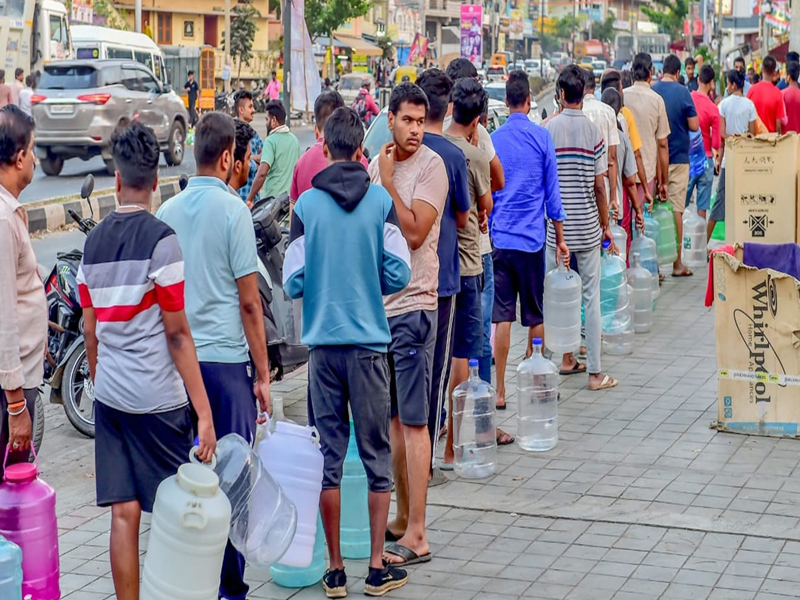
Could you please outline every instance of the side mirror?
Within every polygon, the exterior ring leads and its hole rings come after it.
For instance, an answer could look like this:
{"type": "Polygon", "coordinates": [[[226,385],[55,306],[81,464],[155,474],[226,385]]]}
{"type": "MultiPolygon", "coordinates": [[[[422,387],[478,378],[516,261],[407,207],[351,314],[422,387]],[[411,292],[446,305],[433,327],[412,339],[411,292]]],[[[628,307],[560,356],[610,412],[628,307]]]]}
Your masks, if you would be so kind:
{"type": "Polygon", "coordinates": [[[172,92],[172,87],[168,84],[164,84],[161,89],[163,94],[168,94],[172,92]]]}
{"type": "Polygon", "coordinates": [[[88,174],[85,178],[82,185],[80,193],[81,198],[88,200],[93,192],[95,183],[94,175],[88,174]]]}
{"type": "Polygon", "coordinates": [[[189,179],[188,175],[184,173],[180,176],[179,181],[179,187],[182,192],[188,185],[189,179]]]}

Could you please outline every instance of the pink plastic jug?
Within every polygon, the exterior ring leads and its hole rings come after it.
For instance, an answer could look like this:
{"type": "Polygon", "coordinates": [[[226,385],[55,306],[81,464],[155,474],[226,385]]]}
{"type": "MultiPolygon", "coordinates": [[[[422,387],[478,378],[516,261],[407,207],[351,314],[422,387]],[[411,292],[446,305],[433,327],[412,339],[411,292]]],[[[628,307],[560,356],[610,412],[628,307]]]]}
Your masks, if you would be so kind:
{"type": "Polygon", "coordinates": [[[59,600],[61,596],[59,585],[59,565],[58,534],[55,508],[56,498],[55,491],[38,477],[38,460],[34,463],[23,463],[11,465],[5,468],[4,480],[0,486],[0,534],[20,547],[22,551],[22,597],[34,600],[59,600]]]}

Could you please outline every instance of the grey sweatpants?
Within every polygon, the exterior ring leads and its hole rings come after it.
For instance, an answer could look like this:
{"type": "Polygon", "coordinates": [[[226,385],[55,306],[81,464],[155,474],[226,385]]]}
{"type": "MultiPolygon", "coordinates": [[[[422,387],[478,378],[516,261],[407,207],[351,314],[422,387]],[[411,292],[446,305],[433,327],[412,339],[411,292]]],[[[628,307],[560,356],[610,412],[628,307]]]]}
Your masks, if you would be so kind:
{"type": "MultiPolygon", "coordinates": [[[[572,252],[577,262],[578,270],[582,284],[582,294],[585,316],[585,333],[587,352],[587,371],[591,374],[597,374],[601,372],[601,359],[602,343],[601,339],[602,327],[600,307],[600,291],[601,257],[600,247],[572,252]]],[[[546,255],[546,272],[556,268],[555,249],[548,247],[546,255]]]]}

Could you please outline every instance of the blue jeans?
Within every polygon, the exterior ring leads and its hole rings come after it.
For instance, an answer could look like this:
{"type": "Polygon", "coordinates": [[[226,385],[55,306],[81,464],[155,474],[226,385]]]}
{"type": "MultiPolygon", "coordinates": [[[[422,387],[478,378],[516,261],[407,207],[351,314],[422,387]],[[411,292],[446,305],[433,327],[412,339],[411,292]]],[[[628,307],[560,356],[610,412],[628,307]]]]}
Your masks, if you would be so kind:
{"type": "Polygon", "coordinates": [[[491,335],[492,315],[494,300],[494,275],[492,257],[491,252],[483,255],[484,284],[481,299],[484,333],[483,355],[479,360],[479,372],[481,379],[491,384],[492,351],[491,340],[491,335]]]}
{"type": "Polygon", "coordinates": [[[686,202],[686,206],[689,205],[694,188],[697,187],[697,195],[696,204],[698,210],[708,211],[710,207],[714,177],[715,164],[713,158],[707,158],[706,169],[702,175],[690,178],[687,190],[686,202]]]}

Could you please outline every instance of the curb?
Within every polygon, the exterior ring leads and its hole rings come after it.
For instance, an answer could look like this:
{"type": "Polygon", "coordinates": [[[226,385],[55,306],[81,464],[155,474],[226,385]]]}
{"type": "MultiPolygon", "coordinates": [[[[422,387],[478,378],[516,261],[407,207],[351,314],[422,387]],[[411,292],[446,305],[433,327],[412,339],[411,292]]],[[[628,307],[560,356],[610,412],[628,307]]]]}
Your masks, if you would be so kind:
{"type": "MultiPolygon", "coordinates": [[[[29,234],[57,231],[74,222],[67,211],[71,210],[82,217],[92,217],[91,212],[85,200],[78,198],[77,199],[63,200],[55,199],[44,205],[25,206],[28,217],[29,234]]],[[[94,214],[94,219],[99,222],[118,207],[113,190],[102,190],[97,196],[93,195],[90,200],[94,214]]],[[[156,211],[162,204],[180,192],[179,181],[175,179],[160,184],[153,196],[152,207],[152,212],[156,211]]]]}

